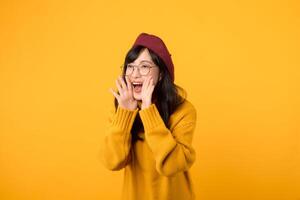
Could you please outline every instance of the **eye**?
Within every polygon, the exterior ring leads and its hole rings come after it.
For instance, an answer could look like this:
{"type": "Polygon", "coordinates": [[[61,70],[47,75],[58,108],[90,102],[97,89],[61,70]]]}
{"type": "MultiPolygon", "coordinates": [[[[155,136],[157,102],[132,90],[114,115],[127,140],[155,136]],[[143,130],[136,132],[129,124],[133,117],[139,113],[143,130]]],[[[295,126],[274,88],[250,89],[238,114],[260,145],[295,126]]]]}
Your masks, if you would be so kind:
{"type": "Polygon", "coordinates": [[[134,67],[131,65],[127,65],[128,70],[129,69],[132,69],[134,67]]]}
{"type": "Polygon", "coordinates": [[[149,68],[149,66],[145,65],[140,66],[143,68],[149,68]]]}

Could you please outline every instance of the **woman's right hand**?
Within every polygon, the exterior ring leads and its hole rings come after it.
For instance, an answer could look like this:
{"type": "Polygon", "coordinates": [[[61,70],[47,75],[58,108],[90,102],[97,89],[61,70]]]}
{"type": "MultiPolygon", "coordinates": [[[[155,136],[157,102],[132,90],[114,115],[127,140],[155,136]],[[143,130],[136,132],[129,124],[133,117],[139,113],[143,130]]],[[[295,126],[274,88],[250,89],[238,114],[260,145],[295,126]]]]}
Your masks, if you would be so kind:
{"type": "Polygon", "coordinates": [[[128,77],[126,75],[125,77],[127,84],[126,86],[126,84],[121,76],[120,75],[116,81],[116,83],[119,93],[119,94],[112,90],[114,89],[110,88],[110,91],[116,98],[120,107],[126,109],[131,110],[135,110],[137,107],[137,100],[134,99],[133,94],[133,90],[132,85],[128,77]]]}

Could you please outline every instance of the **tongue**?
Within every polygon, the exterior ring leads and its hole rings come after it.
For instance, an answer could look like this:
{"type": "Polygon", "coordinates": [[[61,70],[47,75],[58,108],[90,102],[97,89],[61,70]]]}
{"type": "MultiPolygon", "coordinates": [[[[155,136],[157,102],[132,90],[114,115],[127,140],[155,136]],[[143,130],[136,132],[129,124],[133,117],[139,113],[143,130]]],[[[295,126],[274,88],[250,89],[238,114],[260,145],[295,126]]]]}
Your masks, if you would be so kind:
{"type": "Polygon", "coordinates": [[[142,86],[135,86],[134,88],[134,92],[138,93],[141,92],[142,86]]]}

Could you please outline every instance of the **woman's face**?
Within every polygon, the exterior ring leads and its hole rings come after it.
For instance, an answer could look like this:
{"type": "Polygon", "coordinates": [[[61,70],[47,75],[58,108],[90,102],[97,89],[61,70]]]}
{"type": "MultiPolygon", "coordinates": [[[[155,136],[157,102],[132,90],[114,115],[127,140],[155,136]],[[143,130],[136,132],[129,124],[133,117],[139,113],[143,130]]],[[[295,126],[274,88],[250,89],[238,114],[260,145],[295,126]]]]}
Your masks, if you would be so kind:
{"type": "Polygon", "coordinates": [[[139,101],[142,100],[141,93],[143,81],[144,82],[148,76],[153,78],[153,83],[155,86],[160,79],[159,67],[155,65],[147,48],[143,48],[145,49],[142,49],[138,57],[134,62],[130,63],[128,63],[132,66],[136,66],[132,68],[134,69],[130,75],[127,75],[129,78],[132,84],[133,88],[133,95],[135,99],[139,101]],[[141,75],[140,70],[137,69],[137,67],[151,67],[147,75],[141,75]]]}

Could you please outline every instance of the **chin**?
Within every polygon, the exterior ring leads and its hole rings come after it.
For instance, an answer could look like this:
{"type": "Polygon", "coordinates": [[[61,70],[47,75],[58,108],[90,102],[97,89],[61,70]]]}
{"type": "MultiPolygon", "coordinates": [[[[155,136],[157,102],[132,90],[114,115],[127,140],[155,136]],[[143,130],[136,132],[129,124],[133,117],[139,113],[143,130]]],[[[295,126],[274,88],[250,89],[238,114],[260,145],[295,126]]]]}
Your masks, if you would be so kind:
{"type": "Polygon", "coordinates": [[[141,95],[139,94],[135,94],[133,95],[134,99],[139,101],[142,100],[141,95]]]}

